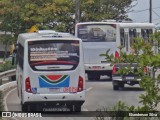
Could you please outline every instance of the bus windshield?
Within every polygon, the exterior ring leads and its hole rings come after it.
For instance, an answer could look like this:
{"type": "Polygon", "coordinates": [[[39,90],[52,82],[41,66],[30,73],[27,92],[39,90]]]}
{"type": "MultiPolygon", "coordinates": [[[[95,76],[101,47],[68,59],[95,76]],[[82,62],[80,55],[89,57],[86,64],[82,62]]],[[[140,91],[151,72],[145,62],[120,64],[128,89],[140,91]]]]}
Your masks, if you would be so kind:
{"type": "Polygon", "coordinates": [[[79,41],[69,40],[48,40],[50,41],[45,40],[43,41],[29,41],[28,44],[28,52],[29,64],[33,70],[38,71],[58,71],[73,70],[78,66],[79,60],[79,41]]]}
{"type": "Polygon", "coordinates": [[[116,25],[114,24],[79,24],[77,28],[78,36],[80,38],[84,41],[82,42],[115,42],[116,40],[116,25]]]}

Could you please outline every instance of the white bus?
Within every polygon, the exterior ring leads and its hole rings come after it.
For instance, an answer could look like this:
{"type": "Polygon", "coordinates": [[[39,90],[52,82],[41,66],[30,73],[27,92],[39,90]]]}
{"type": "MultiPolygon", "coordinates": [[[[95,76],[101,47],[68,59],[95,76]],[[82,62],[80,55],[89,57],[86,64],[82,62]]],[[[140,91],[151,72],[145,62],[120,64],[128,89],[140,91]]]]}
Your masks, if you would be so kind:
{"type": "Polygon", "coordinates": [[[111,77],[112,77],[112,70],[113,66],[110,66],[110,62],[106,62],[106,61],[105,57],[101,57],[100,54],[105,53],[109,48],[110,50],[109,54],[111,54],[115,55],[115,57],[119,57],[119,51],[118,47],[123,45],[123,51],[130,53],[131,51],[131,45],[133,42],[133,37],[140,36],[141,36],[145,39],[149,37],[149,34],[153,33],[154,28],[155,28],[154,24],[148,23],[130,23],[110,22],[86,22],[82,23],[77,23],[75,29],[75,36],[82,39],[83,43],[84,59],[85,72],[86,72],[88,76],[88,80],[99,80],[101,75],[107,75],[111,77]]]}
{"type": "MultiPolygon", "coordinates": [[[[154,41],[149,39],[151,34],[153,34],[155,31],[155,25],[151,23],[119,23],[118,26],[119,26],[118,31],[119,35],[118,36],[120,43],[118,43],[118,45],[123,47],[122,51],[123,51],[129,54],[133,52],[131,48],[132,44],[136,41],[133,39],[137,37],[142,38],[147,42],[154,43],[152,42],[154,41]]],[[[158,52],[157,51],[157,50],[154,45],[155,44],[152,44],[153,46],[154,53],[158,52]]]]}
{"type": "Polygon", "coordinates": [[[61,33],[53,31],[39,31],[35,33],[25,33],[19,34],[17,44],[18,44],[17,53],[17,64],[16,77],[17,83],[18,95],[21,101],[22,111],[37,111],[35,110],[42,111],[76,111],[80,112],[82,104],[85,102],[85,74],[83,64],[83,60],[82,43],[81,39],[75,37],[67,33],[61,33]]]}

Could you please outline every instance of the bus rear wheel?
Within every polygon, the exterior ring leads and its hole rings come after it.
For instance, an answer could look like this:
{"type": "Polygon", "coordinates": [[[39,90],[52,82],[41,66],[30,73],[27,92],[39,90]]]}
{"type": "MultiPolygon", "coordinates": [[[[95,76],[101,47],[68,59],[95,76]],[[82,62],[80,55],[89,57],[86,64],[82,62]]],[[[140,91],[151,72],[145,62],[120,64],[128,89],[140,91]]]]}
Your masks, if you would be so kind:
{"type": "Polygon", "coordinates": [[[23,112],[27,112],[28,110],[28,105],[24,104],[21,104],[21,107],[23,112]]]}
{"type": "Polygon", "coordinates": [[[74,112],[81,112],[81,105],[74,105],[74,112]]]}

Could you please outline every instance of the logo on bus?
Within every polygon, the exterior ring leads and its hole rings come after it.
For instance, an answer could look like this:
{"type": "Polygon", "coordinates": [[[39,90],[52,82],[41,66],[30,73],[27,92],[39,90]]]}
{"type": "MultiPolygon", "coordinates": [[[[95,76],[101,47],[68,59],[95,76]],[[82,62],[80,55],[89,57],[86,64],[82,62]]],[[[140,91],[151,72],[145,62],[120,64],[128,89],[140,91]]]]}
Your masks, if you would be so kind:
{"type": "Polygon", "coordinates": [[[70,76],[68,75],[40,75],[39,77],[39,81],[40,87],[69,87],[70,76]]]}

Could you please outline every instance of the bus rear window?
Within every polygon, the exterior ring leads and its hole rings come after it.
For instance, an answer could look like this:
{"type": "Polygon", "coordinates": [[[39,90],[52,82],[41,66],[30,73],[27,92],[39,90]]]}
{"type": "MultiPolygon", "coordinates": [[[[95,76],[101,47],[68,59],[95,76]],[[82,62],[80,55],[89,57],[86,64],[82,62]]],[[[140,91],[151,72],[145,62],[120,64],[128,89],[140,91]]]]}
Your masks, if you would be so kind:
{"type": "Polygon", "coordinates": [[[77,30],[78,33],[76,34],[79,36],[76,36],[80,38],[84,41],[82,42],[115,42],[116,40],[116,25],[114,24],[81,24],[83,25],[78,25],[77,30]]]}
{"type": "Polygon", "coordinates": [[[29,64],[33,70],[38,71],[58,71],[73,70],[78,66],[79,60],[79,41],[75,40],[51,40],[47,41],[45,40],[43,41],[32,41],[28,42],[28,52],[29,64]]]}

